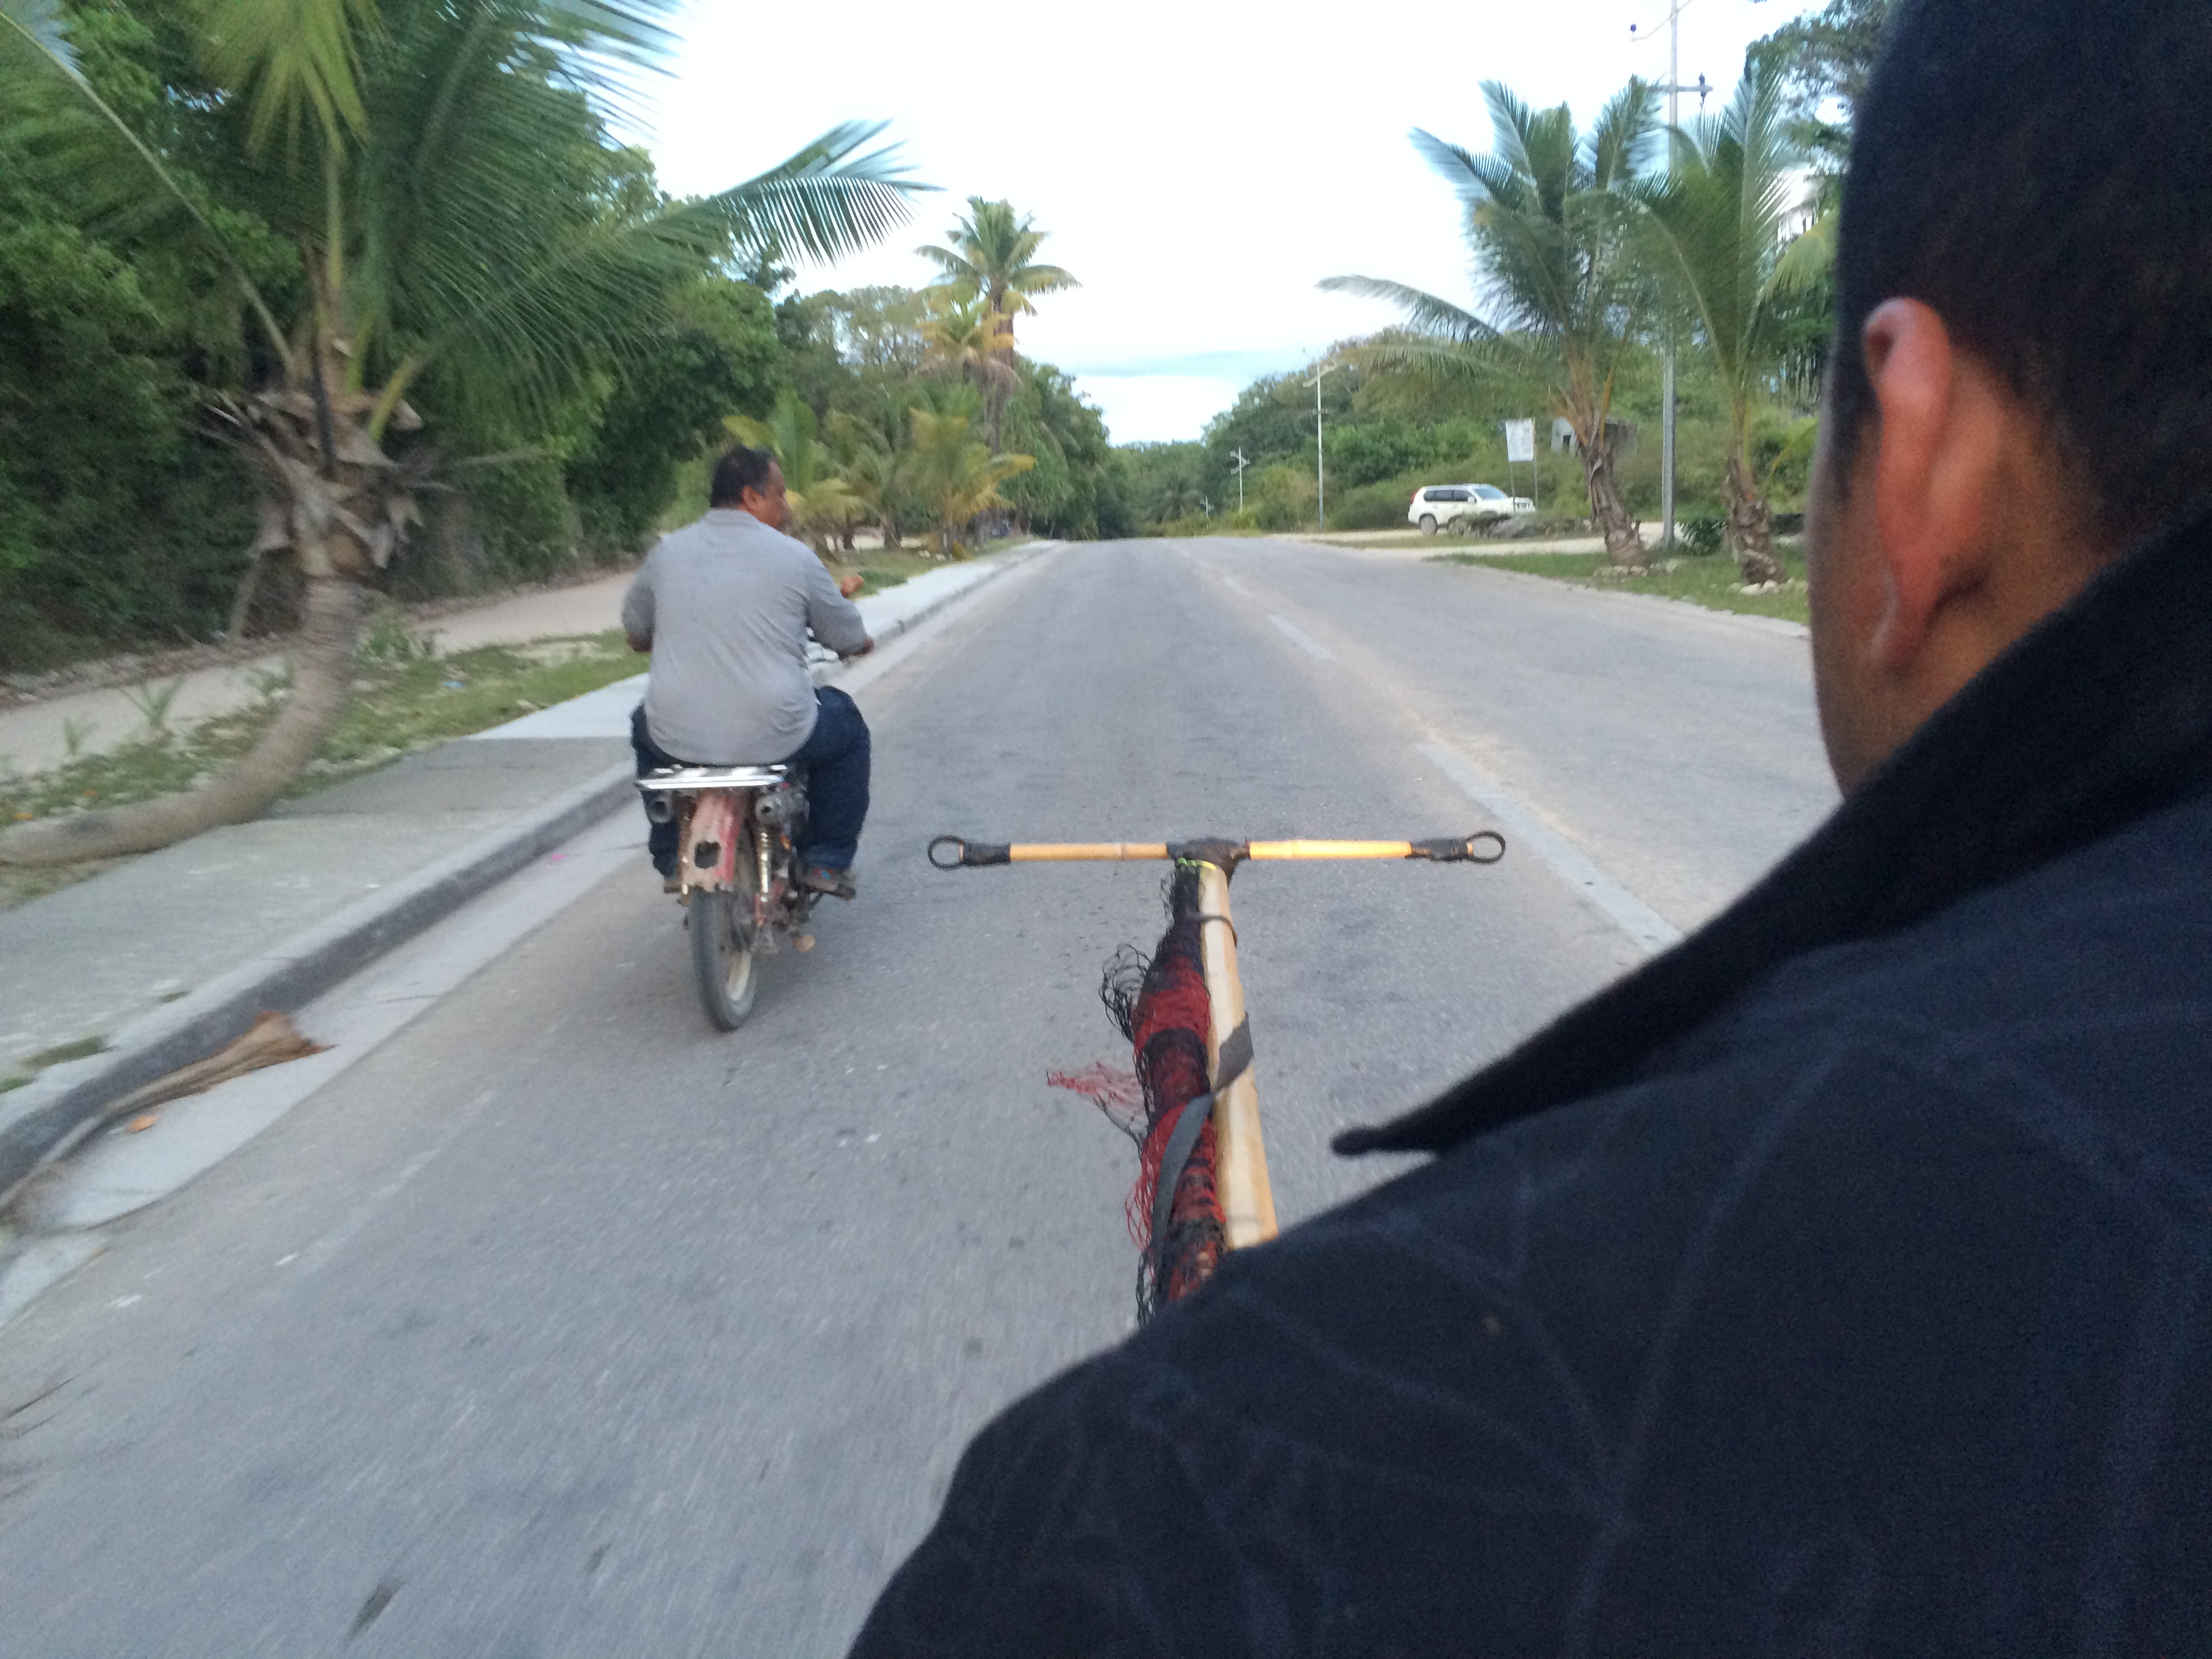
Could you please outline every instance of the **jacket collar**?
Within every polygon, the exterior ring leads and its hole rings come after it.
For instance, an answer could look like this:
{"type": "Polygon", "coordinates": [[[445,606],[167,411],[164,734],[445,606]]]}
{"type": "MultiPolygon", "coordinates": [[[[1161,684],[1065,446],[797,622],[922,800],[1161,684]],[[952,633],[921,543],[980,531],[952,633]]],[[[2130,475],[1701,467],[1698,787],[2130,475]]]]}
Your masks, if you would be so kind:
{"type": "Polygon", "coordinates": [[[1952,699],[1843,803],[1826,824],[1735,903],[1680,945],[1571,1012],[1504,1058],[1395,1122],[1345,1132],[1334,1143],[1339,1152],[1444,1150],[1501,1125],[1627,1082],[1657,1050],[1713,1017],[1771,969],[1820,948],[1894,933],[1983,889],[2005,882],[2212,785],[2212,511],[2181,520],[2102,570],[2081,593],[2014,644],[1952,699]]]}

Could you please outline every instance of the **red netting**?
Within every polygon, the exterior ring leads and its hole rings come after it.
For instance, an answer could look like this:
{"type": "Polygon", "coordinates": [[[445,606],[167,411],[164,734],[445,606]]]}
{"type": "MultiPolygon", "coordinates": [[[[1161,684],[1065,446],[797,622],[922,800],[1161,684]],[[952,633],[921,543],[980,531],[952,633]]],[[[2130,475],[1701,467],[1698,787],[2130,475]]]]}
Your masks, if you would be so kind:
{"type": "Polygon", "coordinates": [[[1052,1073],[1050,1082],[1086,1094],[1139,1146],[1139,1171],[1127,1204],[1130,1231],[1141,1252],[1138,1297],[1140,1318],[1147,1318],[1161,1304],[1188,1294],[1211,1274],[1225,1247],[1224,1221],[1215,1186],[1215,1136],[1211,1122],[1203,1128],[1177,1182],[1164,1241],[1152,1239],[1153,1204],[1164,1154],[1184,1104],[1209,1089],[1206,1042],[1211,1015],[1200,954],[1196,872],[1180,866],[1166,884],[1170,923],[1149,960],[1126,945],[1107,968],[1101,998],[1130,1042],[1135,1060],[1134,1084],[1142,1114],[1132,1111],[1127,1076],[1097,1065],[1083,1074],[1052,1073]]]}

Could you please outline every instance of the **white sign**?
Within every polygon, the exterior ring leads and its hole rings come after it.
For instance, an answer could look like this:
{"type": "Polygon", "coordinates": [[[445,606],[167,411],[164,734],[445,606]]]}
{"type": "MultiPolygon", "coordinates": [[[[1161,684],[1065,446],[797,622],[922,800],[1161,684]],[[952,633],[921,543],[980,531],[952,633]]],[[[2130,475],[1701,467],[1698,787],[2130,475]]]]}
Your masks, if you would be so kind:
{"type": "Polygon", "coordinates": [[[1504,422],[1506,443],[1506,458],[1509,463],[1533,463],[1535,458],[1534,443],[1534,422],[1533,419],[1522,420],[1510,420],[1504,422]]]}

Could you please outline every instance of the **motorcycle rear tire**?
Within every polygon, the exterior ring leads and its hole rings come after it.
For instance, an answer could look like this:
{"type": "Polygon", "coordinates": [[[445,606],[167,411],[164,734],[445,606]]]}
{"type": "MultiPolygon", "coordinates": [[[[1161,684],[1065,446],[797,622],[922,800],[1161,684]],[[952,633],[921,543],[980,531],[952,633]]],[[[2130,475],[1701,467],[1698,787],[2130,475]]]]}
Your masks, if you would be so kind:
{"type": "Polygon", "coordinates": [[[702,1005],[710,1022],[721,1031],[735,1030],[752,1011],[758,972],[748,896],[739,891],[695,891],[690,896],[688,915],[695,973],[702,1005]]]}

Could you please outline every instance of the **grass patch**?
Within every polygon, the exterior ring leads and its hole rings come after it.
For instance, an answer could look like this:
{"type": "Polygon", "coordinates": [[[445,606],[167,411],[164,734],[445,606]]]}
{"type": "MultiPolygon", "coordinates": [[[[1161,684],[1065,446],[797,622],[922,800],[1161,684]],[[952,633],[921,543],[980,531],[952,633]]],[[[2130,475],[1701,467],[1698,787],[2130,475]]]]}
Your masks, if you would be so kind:
{"type": "MultiPolygon", "coordinates": [[[[856,568],[864,577],[863,596],[883,591],[915,576],[948,568],[948,562],[928,555],[916,544],[893,549],[860,548],[831,568],[840,576],[856,568]]],[[[969,558],[983,557],[1026,544],[1036,538],[1025,533],[990,539],[975,545],[968,550],[969,558]]]]}
{"type": "Polygon", "coordinates": [[[104,1036],[94,1036],[58,1045],[26,1056],[19,1063],[34,1071],[90,1057],[104,1051],[108,1045],[104,1036]]]}
{"type": "Polygon", "coordinates": [[[1774,592],[1745,592],[1734,561],[1720,556],[1655,561],[1648,575],[1635,578],[1610,575],[1610,562],[1604,555],[1445,553],[1434,556],[1427,562],[1512,570],[1576,585],[1612,591],[1655,594],[1721,611],[1808,623],[1809,615],[1802,552],[1778,544],[1775,550],[1789,576],[1782,589],[1774,592]]]}
{"type": "MultiPolygon", "coordinates": [[[[629,650],[618,629],[597,635],[477,648],[444,656],[392,643],[373,631],[368,644],[376,650],[357,662],[355,696],[343,722],[287,795],[296,798],[362,775],[403,755],[490,727],[644,672],[645,660],[629,650]]],[[[106,753],[84,756],[47,772],[0,779],[0,821],[15,822],[131,803],[189,788],[246,752],[276,714],[281,687],[271,684],[258,704],[197,723],[187,730],[161,732],[106,753]]],[[[79,866],[6,872],[0,879],[0,904],[20,902],[92,871],[79,866]]]]}
{"type": "Polygon", "coordinates": [[[945,562],[909,547],[894,549],[860,549],[849,556],[849,561],[832,573],[840,574],[856,567],[864,579],[863,595],[875,593],[896,586],[911,578],[945,567],[945,562]]]}
{"type": "MultiPolygon", "coordinates": [[[[647,659],[630,651],[618,629],[595,635],[439,654],[431,636],[410,633],[400,613],[387,611],[371,623],[357,653],[354,696],[342,723],[286,795],[295,799],[360,776],[408,754],[500,725],[646,672],[647,659]]],[[[247,751],[277,712],[283,683],[268,684],[258,703],[178,729],[163,728],[112,750],[82,756],[50,770],[27,775],[0,772],[0,823],[129,804],[191,788],[247,751]]],[[[0,870],[0,909],[45,896],[108,867],[103,863],[0,870]]],[[[869,592],[891,587],[942,563],[916,550],[864,550],[857,556],[869,592]]]]}
{"type": "Polygon", "coordinates": [[[15,1064],[23,1069],[0,1077],[0,1094],[27,1085],[38,1073],[46,1068],[90,1057],[105,1051],[109,1045],[105,1036],[93,1036],[56,1046],[19,1058],[15,1064]]]}

